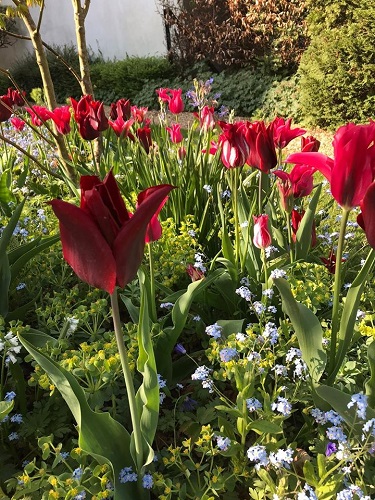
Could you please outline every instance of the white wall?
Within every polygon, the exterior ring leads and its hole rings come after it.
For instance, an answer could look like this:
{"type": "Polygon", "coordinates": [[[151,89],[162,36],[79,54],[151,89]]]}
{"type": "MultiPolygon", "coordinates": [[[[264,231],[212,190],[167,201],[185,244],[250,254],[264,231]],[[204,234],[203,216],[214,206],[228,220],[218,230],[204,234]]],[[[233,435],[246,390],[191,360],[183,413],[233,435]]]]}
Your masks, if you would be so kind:
{"type": "MultiPolygon", "coordinates": [[[[158,0],[92,0],[86,20],[86,34],[88,46],[97,54],[100,50],[104,57],[122,59],[128,56],[149,56],[154,55],[161,56],[166,54],[165,36],[162,18],[158,11],[158,0]]],[[[71,0],[46,0],[46,6],[41,27],[42,38],[51,45],[61,45],[75,43],[75,37],[73,11],[71,0]]],[[[12,47],[0,49],[0,66],[10,68],[18,58],[22,57],[26,50],[30,50],[30,44],[19,40],[12,47]]],[[[11,0],[0,1],[0,5],[12,5],[11,0]]],[[[34,19],[37,20],[38,10],[34,7],[32,11],[34,19]]]]}

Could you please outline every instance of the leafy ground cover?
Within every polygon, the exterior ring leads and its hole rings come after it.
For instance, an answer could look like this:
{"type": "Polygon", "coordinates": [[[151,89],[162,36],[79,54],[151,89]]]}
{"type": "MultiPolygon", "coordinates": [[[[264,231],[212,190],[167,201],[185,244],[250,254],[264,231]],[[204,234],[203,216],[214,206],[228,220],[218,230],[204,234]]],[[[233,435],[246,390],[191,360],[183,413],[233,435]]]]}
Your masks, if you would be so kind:
{"type": "Polygon", "coordinates": [[[209,81],[200,82],[184,97],[178,89],[159,89],[160,109],[157,117],[123,99],[106,109],[88,96],[52,112],[43,107],[24,107],[2,97],[1,117],[0,328],[1,377],[0,381],[1,497],[12,499],[211,499],[374,499],[375,394],[374,291],[373,285],[374,239],[374,124],[342,126],[334,136],[318,131],[308,132],[280,117],[268,123],[236,119],[219,108],[209,81]],[[64,136],[75,177],[69,177],[55,150],[53,122],[64,136]],[[196,106],[196,117],[181,122],[187,100],[196,106]]]}

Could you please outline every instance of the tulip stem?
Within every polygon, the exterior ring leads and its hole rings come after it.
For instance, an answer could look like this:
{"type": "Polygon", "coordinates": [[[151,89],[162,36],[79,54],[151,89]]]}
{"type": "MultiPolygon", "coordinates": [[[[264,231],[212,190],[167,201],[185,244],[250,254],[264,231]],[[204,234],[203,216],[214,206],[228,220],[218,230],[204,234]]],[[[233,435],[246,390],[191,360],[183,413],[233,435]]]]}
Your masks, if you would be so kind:
{"type": "Polygon", "coordinates": [[[140,424],[140,416],[137,409],[135,392],[133,380],[128,361],[127,350],[124,343],[123,335],[120,318],[117,291],[116,287],[114,291],[110,296],[111,300],[112,314],[116,340],[120,358],[126,386],[133,430],[134,436],[135,451],[137,463],[137,472],[140,473],[143,463],[143,449],[142,436],[140,424]]]}
{"type": "MultiPolygon", "coordinates": [[[[264,278],[264,290],[268,288],[268,276],[267,261],[266,252],[264,248],[262,248],[261,251],[261,256],[263,264],[264,278]]],[[[267,300],[267,297],[263,295],[262,298],[263,299],[267,300]]]]}
{"type": "Polygon", "coordinates": [[[239,172],[239,168],[232,169],[233,177],[232,187],[233,195],[233,207],[234,215],[235,237],[235,259],[236,269],[238,269],[239,262],[240,246],[239,222],[238,217],[238,190],[239,172]]]}
{"type": "Polygon", "coordinates": [[[339,328],[339,315],[340,293],[341,285],[342,263],[342,258],[345,239],[345,232],[350,210],[342,208],[342,214],[340,230],[336,255],[335,276],[334,280],[333,301],[332,315],[331,332],[331,341],[329,359],[328,373],[330,373],[334,370],[335,366],[337,335],[339,328]]]}
{"type": "Polygon", "coordinates": [[[294,261],[294,252],[292,234],[291,222],[290,213],[288,212],[286,212],[287,226],[287,230],[289,246],[290,263],[293,263],[294,261]]]}
{"type": "Polygon", "coordinates": [[[150,285],[151,305],[151,318],[152,322],[157,323],[156,302],[155,284],[154,271],[154,261],[153,256],[152,245],[153,244],[149,243],[147,244],[149,256],[150,281],[150,285]]]}
{"type": "Polygon", "coordinates": [[[93,164],[94,168],[94,171],[95,175],[99,176],[99,171],[96,159],[95,151],[94,150],[93,141],[89,141],[90,143],[92,159],[93,164]]]}

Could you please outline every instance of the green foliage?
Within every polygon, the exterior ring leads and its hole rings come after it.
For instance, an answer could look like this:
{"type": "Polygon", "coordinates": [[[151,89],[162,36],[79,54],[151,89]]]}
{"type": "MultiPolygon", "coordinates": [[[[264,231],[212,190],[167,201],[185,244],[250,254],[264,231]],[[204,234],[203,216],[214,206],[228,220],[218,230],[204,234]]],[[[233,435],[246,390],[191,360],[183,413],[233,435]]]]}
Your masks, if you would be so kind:
{"type": "Polygon", "coordinates": [[[309,47],[303,55],[299,69],[301,78],[300,87],[301,91],[300,98],[303,116],[308,123],[323,127],[334,128],[346,121],[361,122],[367,121],[372,116],[375,102],[375,55],[373,49],[375,42],[375,27],[373,21],[375,13],[375,8],[372,2],[366,2],[352,10],[346,23],[332,21],[332,25],[325,21],[313,26],[314,34],[309,47]]]}
{"type": "MultiPolygon", "coordinates": [[[[78,98],[81,94],[80,86],[78,82],[66,66],[52,53],[47,51],[47,56],[50,70],[55,89],[56,97],[58,101],[64,103],[67,98],[71,96],[78,98]]],[[[28,97],[33,88],[42,88],[43,86],[41,77],[34,53],[29,53],[18,60],[11,73],[20,88],[26,92],[28,97]]],[[[79,69],[77,49],[72,45],[65,45],[60,47],[52,47],[64,61],[78,73],[79,69]]],[[[8,79],[0,79],[0,94],[5,93],[6,89],[11,85],[8,79]]]]}
{"type": "Polygon", "coordinates": [[[120,61],[101,61],[91,66],[91,76],[96,98],[102,100],[108,104],[115,101],[120,98],[126,98],[136,102],[136,96],[150,81],[157,82],[164,79],[173,77],[176,72],[176,68],[171,65],[165,58],[151,57],[129,57],[120,61]]]}
{"type": "Polygon", "coordinates": [[[264,94],[264,97],[259,108],[254,113],[254,117],[257,119],[262,119],[268,121],[272,121],[276,116],[293,118],[297,123],[301,121],[302,113],[299,97],[299,79],[297,75],[295,75],[279,80],[274,80],[271,85],[264,94]]]}

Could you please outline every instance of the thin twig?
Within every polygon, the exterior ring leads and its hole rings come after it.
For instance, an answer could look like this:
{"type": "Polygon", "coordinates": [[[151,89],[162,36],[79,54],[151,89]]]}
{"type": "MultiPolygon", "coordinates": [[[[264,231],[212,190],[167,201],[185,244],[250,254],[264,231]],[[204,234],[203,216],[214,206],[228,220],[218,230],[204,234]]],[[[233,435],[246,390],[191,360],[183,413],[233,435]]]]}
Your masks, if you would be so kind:
{"type": "Polygon", "coordinates": [[[52,172],[48,169],[36,158],[16,143],[11,140],[0,134],[0,139],[14,147],[24,154],[24,155],[28,157],[38,165],[38,167],[46,173],[60,180],[65,181],[63,177],[58,174],[52,172]]]}

